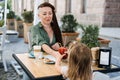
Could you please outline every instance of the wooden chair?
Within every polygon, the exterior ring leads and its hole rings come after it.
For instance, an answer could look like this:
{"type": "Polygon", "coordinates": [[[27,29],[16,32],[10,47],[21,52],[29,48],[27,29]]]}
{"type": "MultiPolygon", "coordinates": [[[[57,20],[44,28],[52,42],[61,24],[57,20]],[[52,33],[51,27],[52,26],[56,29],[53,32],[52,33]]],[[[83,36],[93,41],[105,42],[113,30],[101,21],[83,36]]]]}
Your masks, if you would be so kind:
{"type": "Polygon", "coordinates": [[[5,43],[6,31],[6,27],[0,27],[0,34],[1,32],[0,39],[0,57],[2,58],[0,58],[3,64],[5,72],[6,71],[7,73],[7,66],[5,58],[4,49],[5,51],[4,46],[5,48],[5,43]]]}

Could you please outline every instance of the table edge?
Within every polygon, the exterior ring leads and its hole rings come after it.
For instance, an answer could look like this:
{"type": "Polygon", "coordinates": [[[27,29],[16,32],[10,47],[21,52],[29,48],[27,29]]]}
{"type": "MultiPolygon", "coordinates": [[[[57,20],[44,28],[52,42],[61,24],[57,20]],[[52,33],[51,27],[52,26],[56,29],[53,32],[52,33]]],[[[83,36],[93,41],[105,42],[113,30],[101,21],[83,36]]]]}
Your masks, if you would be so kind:
{"type": "MultiPolygon", "coordinates": [[[[58,79],[62,78],[62,75],[50,76],[45,77],[41,77],[35,78],[31,73],[24,65],[16,55],[17,54],[12,54],[13,58],[15,59],[25,72],[26,74],[27,72],[27,76],[28,75],[30,79],[35,80],[37,80],[42,79],[40,80],[44,79],[43,80],[48,78],[48,79],[49,80],[51,80],[49,78],[56,78],[58,77],[58,79]]],[[[24,75],[24,74],[23,73],[23,75],[24,75]]]]}

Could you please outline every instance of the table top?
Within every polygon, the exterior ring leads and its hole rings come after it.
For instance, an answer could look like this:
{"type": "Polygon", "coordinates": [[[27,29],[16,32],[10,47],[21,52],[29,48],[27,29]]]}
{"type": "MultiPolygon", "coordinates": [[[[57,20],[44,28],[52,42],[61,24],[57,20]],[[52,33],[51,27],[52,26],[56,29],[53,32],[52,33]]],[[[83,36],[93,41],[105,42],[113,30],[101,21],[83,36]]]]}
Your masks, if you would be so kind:
{"type": "Polygon", "coordinates": [[[119,67],[115,65],[111,65],[111,68],[100,68],[97,66],[92,66],[94,72],[95,71],[99,71],[103,73],[115,72],[120,71],[120,67],[119,67]]]}
{"type": "MultiPolygon", "coordinates": [[[[13,56],[23,69],[28,75],[31,79],[35,79],[35,80],[40,79],[44,78],[42,79],[49,78],[54,78],[54,80],[55,80],[55,76],[56,78],[60,78],[58,79],[57,80],[61,79],[62,77],[62,75],[58,72],[57,71],[54,64],[46,64],[42,61],[40,61],[36,63],[34,62],[34,58],[29,58],[29,54],[27,53],[23,54],[13,54],[13,56]]],[[[99,68],[95,65],[92,66],[93,70],[94,71],[98,71],[106,73],[111,72],[120,71],[120,68],[116,66],[112,65],[110,69],[100,68],[99,68]]],[[[62,65],[66,65],[67,64],[62,62],[62,65]]]]}
{"type": "Polygon", "coordinates": [[[26,54],[13,54],[13,56],[20,65],[32,80],[35,79],[36,79],[36,80],[40,78],[53,77],[61,77],[61,74],[58,72],[57,71],[54,65],[55,64],[46,64],[42,61],[36,62],[35,63],[34,58],[29,58],[29,56],[26,52],[26,54]]]}

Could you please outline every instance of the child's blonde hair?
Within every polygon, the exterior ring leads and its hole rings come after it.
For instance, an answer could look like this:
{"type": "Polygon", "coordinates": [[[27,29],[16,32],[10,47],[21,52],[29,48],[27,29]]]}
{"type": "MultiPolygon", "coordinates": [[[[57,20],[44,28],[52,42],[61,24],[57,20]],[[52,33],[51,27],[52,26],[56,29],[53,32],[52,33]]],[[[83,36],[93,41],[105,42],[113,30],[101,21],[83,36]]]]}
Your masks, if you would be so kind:
{"type": "Polygon", "coordinates": [[[91,80],[92,73],[91,69],[91,65],[92,59],[91,51],[85,44],[78,42],[74,42],[70,45],[69,49],[70,53],[69,51],[69,65],[68,72],[68,76],[70,79],[71,80],[91,80]]]}

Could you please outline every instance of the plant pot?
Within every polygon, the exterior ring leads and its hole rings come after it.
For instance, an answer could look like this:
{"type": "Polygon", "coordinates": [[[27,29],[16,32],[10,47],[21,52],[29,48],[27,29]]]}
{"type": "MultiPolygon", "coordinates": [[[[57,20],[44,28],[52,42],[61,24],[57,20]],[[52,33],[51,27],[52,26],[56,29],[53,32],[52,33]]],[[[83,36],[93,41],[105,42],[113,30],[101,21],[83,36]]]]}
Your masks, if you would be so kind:
{"type": "Polygon", "coordinates": [[[64,46],[68,44],[66,43],[68,43],[73,40],[76,40],[77,36],[78,38],[79,33],[75,32],[76,33],[62,33],[62,37],[64,46]]]}
{"type": "Polygon", "coordinates": [[[98,38],[98,39],[100,43],[100,47],[108,47],[110,42],[112,41],[106,39],[100,38],[98,38]]]}
{"type": "Polygon", "coordinates": [[[19,31],[19,37],[23,37],[24,35],[23,22],[24,21],[19,21],[15,20],[15,29],[18,33],[19,31]]]}
{"type": "Polygon", "coordinates": [[[34,24],[32,23],[23,23],[24,29],[24,42],[27,43],[28,43],[28,40],[27,33],[32,25],[34,24]]]}
{"type": "Polygon", "coordinates": [[[99,54],[99,47],[95,47],[91,48],[92,59],[93,57],[92,65],[97,65],[98,64],[99,54]]]}
{"type": "Polygon", "coordinates": [[[10,30],[15,30],[15,28],[14,19],[7,19],[7,29],[10,30]]]}
{"type": "MultiPolygon", "coordinates": [[[[99,53],[99,47],[95,47],[91,48],[91,51],[93,59],[92,65],[98,65],[99,53]]],[[[100,43],[100,47],[108,47],[110,42],[112,41],[106,39],[100,38],[98,38],[98,39],[100,43]]]]}
{"type": "MultiPolygon", "coordinates": [[[[110,42],[112,41],[106,39],[100,38],[98,38],[98,39],[100,43],[100,47],[108,47],[110,42]]],[[[75,39],[80,42],[82,40],[79,38],[75,39]]]]}

